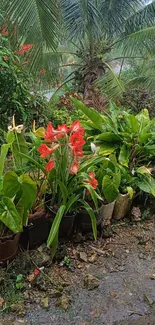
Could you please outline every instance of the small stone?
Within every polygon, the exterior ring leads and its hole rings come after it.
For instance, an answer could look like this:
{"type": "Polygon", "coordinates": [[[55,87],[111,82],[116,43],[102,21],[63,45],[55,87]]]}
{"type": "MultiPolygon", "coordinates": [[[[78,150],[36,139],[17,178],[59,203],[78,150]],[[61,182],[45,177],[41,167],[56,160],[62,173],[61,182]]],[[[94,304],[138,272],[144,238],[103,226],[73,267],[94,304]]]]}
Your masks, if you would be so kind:
{"type": "Polygon", "coordinates": [[[79,254],[80,260],[86,262],[86,264],[88,260],[87,255],[85,252],[80,252],[79,254]]]}
{"type": "Polygon", "coordinates": [[[92,290],[98,287],[99,287],[100,282],[99,279],[90,274],[86,274],[84,280],[84,285],[88,290],[92,290]]]}
{"type": "Polygon", "coordinates": [[[123,272],[125,270],[124,266],[119,266],[118,269],[119,271],[123,272]]]}
{"type": "Polygon", "coordinates": [[[0,308],[2,308],[5,302],[5,301],[1,296],[0,298],[0,308]]]}
{"type": "Polygon", "coordinates": [[[47,309],[49,309],[49,298],[47,297],[41,299],[41,304],[42,308],[47,309]]]}
{"type": "Polygon", "coordinates": [[[79,263],[78,262],[77,268],[79,269],[83,268],[83,265],[79,263]]]}
{"type": "Polygon", "coordinates": [[[128,255],[130,251],[127,249],[126,252],[128,255]]]}
{"type": "Polygon", "coordinates": [[[152,306],[154,303],[154,302],[150,296],[146,294],[144,294],[143,298],[144,296],[144,300],[148,305],[152,306]]]}
{"type": "Polygon", "coordinates": [[[141,211],[139,207],[133,207],[131,211],[131,216],[133,221],[137,222],[141,221],[141,211]]]}
{"type": "Polygon", "coordinates": [[[90,263],[94,263],[95,262],[97,258],[97,254],[95,252],[94,254],[90,256],[88,260],[89,260],[90,263]]]}
{"type": "Polygon", "coordinates": [[[155,274],[152,274],[150,278],[151,280],[155,280],[155,274]]]}
{"type": "Polygon", "coordinates": [[[65,311],[67,311],[68,307],[69,308],[71,300],[70,297],[64,294],[59,298],[58,298],[56,302],[56,306],[59,307],[65,311]]]}
{"type": "Polygon", "coordinates": [[[117,296],[117,292],[113,291],[114,292],[110,292],[111,297],[115,297],[114,298],[117,296]]]}
{"type": "Polygon", "coordinates": [[[144,254],[142,253],[140,253],[139,256],[140,259],[144,259],[144,254]]]}

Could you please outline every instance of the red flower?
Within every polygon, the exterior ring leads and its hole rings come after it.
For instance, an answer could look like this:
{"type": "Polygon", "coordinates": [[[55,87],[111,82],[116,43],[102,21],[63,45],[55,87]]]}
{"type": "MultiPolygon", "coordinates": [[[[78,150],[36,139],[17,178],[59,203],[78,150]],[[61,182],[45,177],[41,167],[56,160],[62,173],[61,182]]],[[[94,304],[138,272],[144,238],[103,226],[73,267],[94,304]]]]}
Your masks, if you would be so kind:
{"type": "Polygon", "coordinates": [[[89,184],[94,190],[96,189],[98,185],[98,181],[95,179],[95,175],[94,172],[90,172],[89,175],[90,179],[85,180],[85,182],[89,184]]]}
{"type": "Polygon", "coordinates": [[[68,134],[69,130],[66,124],[62,124],[61,127],[59,124],[57,130],[64,133],[64,134],[68,134]]]}
{"type": "Polygon", "coordinates": [[[39,148],[38,149],[38,150],[41,154],[40,158],[46,158],[48,155],[53,153],[53,152],[61,145],[57,144],[52,148],[50,148],[45,144],[41,144],[39,148]]]}
{"type": "Polygon", "coordinates": [[[35,269],[33,273],[34,273],[35,277],[36,276],[41,272],[37,269],[35,269]]]}
{"type": "Polygon", "coordinates": [[[3,60],[6,61],[10,60],[9,59],[8,56],[3,56],[3,60]]]}
{"type": "Polygon", "coordinates": [[[42,68],[44,69],[41,69],[39,73],[43,75],[44,74],[46,73],[46,69],[42,68]]]}
{"type": "Polygon", "coordinates": [[[45,144],[41,144],[39,148],[38,149],[38,150],[41,154],[40,158],[41,156],[41,158],[45,158],[51,153],[51,149],[45,144]]]}
{"type": "Polygon", "coordinates": [[[79,166],[78,162],[73,162],[73,163],[70,168],[70,174],[74,174],[72,175],[77,174],[79,167],[79,166]]]}
{"type": "Polygon", "coordinates": [[[60,132],[54,129],[51,122],[49,122],[47,126],[47,130],[45,132],[45,141],[50,142],[52,142],[57,139],[59,134],[60,134],[60,132]]]}
{"type": "Polygon", "coordinates": [[[7,27],[7,25],[6,25],[2,26],[2,28],[1,33],[3,37],[8,36],[7,27]]]}
{"type": "Polygon", "coordinates": [[[73,133],[70,137],[70,144],[69,144],[72,150],[75,157],[82,157],[84,154],[82,148],[82,147],[85,143],[85,142],[82,135],[78,132],[73,133]]]}
{"type": "Polygon", "coordinates": [[[50,171],[54,168],[55,164],[54,160],[50,161],[46,164],[46,171],[50,171]]]}
{"type": "Polygon", "coordinates": [[[29,44],[24,44],[20,46],[20,50],[16,50],[15,53],[18,54],[24,54],[29,51],[29,50],[33,48],[33,45],[29,44]]]}
{"type": "Polygon", "coordinates": [[[77,120],[73,123],[72,124],[70,128],[71,132],[80,132],[81,135],[84,135],[84,129],[81,125],[79,120],[77,120]]]}

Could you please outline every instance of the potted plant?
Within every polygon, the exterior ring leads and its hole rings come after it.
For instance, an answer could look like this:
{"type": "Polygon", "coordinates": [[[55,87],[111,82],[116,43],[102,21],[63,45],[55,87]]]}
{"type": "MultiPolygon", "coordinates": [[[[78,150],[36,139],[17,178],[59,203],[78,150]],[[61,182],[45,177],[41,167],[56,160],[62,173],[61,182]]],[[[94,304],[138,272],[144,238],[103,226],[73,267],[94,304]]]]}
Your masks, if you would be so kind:
{"type": "Polygon", "coordinates": [[[29,213],[29,211],[33,204],[36,196],[36,185],[28,175],[24,174],[18,174],[14,172],[16,171],[11,171],[4,173],[5,162],[7,158],[8,151],[12,146],[14,142],[15,138],[13,132],[9,132],[6,136],[7,140],[7,143],[1,146],[0,157],[0,262],[4,263],[13,259],[17,252],[20,235],[23,230],[23,226],[26,225],[29,213]]]}
{"type": "Polygon", "coordinates": [[[97,235],[96,224],[96,218],[93,209],[86,198],[90,195],[96,210],[98,209],[98,200],[101,199],[95,190],[97,186],[97,182],[95,179],[95,175],[91,173],[87,173],[87,169],[91,167],[93,162],[91,157],[84,158],[83,145],[85,144],[84,135],[84,130],[79,121],[75,121],[69,128],[66,124],[61,125],[56,129],[53,128],[52,123],[48,123],[47,128],[45,131],[44,140],[37,149],[43,162],[42,163],[42,168],[44,168],[44,174],[47,181],[47,187],[46,191],[48,195],[45,196],[46,209],[51,212],[51,216],[53,220],[51,230],[48,238],[47,245],[52,246],[54,255],[58,240],[58,231],[62,235],[71,235],[73,229],[76,212],[84,208],[88,213],[91,220],[94,235],[95,239],[97,235]]]}

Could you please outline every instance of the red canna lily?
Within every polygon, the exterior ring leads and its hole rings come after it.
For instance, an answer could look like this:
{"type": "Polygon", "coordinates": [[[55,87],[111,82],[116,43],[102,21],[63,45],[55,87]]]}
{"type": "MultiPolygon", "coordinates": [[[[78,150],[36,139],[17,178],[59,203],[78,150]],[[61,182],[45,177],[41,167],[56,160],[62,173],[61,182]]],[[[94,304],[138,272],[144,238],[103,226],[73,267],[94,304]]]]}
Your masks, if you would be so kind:
{"type": "Polygon", "coordinates": [[[74,156],[77,157],[83,157],[84,155],[84,153],[81,146],[75,146],[72,148],[74,156]]]}
{"type": "Polygon", "coordinates": [[[74,174],[72,175],[77,174],[79,167],[79,163],[75,161],[75,163],[74,161],[70,168],[70,174],[74,174]]]}
{"type": "Polygon", "coordinates": [[[82,147],[85,143],[85,142],[82,135],[78,132],[76,132],[71,135],[69,140],[70,140],[69,146],[70,146],[72,150],[75,157],[82,157],[84,154],[82,148],[82,147]]]}
{"type": "Polygon", "coordinates": [[[41,144],[39,148],[38,149],[38,150],[41,154],[40,158],[46,158],[48,155],[53,153],[60,145],[58,144],[57,143],[54,147],[50,148],[45,144],[41,144]]]}
{"type": "Polygon", "coordinates": [[[84,129],[81,125],[79,120],[76,120],[76,121],[72,123],[70,128],[71,132],[80,132],[81,135],[84,135],[84,129]]]}
{"type": "Polygon", "coordinates": [[[63,132],[64,134],[68,134],[69,130],[69,127],[68,129],[67,124],[63,124],[60,126],[59,124],[57,130],[63,132]]]}
{"type": "Polygon", "coordinates": [[[90,179],[85,180],[85,182],[86,182],[95,190],[96,189],[98,185],[98,181],[95,179],[95,175],[94,172],[90,172],[89,175],[90,179]]]}
{"type": "Polygon", "coordinates": [[[46,171],[48,171],[48,172],[52,170],[54,168],[55,164],[54,160],[50,161],[46,164],[46,171]]]}

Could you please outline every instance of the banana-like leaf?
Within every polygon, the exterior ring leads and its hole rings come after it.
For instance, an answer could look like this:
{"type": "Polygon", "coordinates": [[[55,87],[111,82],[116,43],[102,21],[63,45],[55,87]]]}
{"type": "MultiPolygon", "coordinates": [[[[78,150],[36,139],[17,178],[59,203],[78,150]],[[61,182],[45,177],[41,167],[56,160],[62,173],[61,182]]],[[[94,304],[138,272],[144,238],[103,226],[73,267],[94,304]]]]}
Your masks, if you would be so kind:
{"type": "Polygon", "coordinates": [[[141,179],[137,181],[137,184],[140,189],[145,192],[153,195],[154,197],[155,195],[155,180],[150,176],[144,176],[144,174],[142,179],[141,177],[141,179]]]}
{"type": "Polygon", "coordinates": [[[121,148],[118,160],[119,160],[120,164],[126,167],[128,167],[130,152],[130,147],[128,147],[128,146],[124,144],[121,148]]]}
{"type": "Polygon", "coordinates": [[[102,186],[102,191],[104,195],[108,202],[113,202],[117,197],[119,193],[118,187],[118,183],[113,179],[112,179],[107,175],[103,177],[102,186]]]}
{"type": "Polygon", "coordinates": [[[107,117],[102,115],[98,112],[92,108],[88,108],[88,107],[78,100],[74,98],[71,98],[71,100],[78,109],[82,110],[82,111],[93,123],[95,128],[98,129],[102,132],[105,130],[106,130],[106,125],[107,117]]]}

